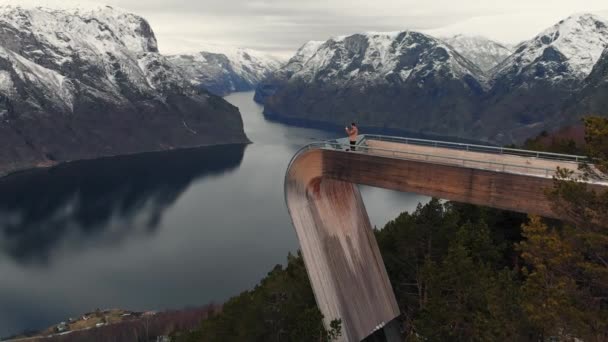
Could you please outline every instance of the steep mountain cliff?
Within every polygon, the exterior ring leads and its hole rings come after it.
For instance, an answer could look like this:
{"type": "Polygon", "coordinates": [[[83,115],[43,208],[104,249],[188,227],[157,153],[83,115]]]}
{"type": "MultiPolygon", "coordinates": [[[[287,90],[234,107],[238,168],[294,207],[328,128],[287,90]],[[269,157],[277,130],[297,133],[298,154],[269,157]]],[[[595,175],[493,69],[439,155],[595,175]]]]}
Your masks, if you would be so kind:
{"type": "Polygon", "coordinates": [[[412,31],[359,34],[331,39],[321,44],[311,43],[305,45],[289,63],[260,86],[256,98],[265,104],[265,113],[272,118],[289,121],[307,120],[342,125],[355,120],[365,127],[390,128],[403,129],[430,134],[462,134],[477,116],[476,104],[484,93],[485,77],[482,71],[444,42],[424,34],[412,31]]]}
{"type": "Polygon", "coordinates": [[[247,142],[238,110],[223,100],[193,87],[175,66],[158,53],[157,43],[151,28],[143,18],[109,7],[97,7],[93,9],[62,10],[43,8],[31,8],[0,5],[0,174],[40,165],[49,165],[63,161],[221,143],[247,142]]]}
{"type": "Polygon", "coordinates": [[[211,52],[205,51],[193,54],[185,54],[170,56],[169,60],[179,68],[193,84],[220,96],[239,91],[246,91],[255,89],[259,82],[268,77],[273,72],[279,69],[283,64],[281,60],[273,56],[257,51],[246,49],[214,48],[211,52]]]}

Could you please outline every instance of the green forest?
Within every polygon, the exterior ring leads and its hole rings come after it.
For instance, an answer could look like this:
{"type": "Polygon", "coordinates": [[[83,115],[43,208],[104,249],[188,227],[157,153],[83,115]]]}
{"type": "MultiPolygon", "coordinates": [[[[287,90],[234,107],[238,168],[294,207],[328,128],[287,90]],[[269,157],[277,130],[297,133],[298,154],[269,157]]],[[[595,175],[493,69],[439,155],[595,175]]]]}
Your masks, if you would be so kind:
{"type": "MultiPolygon", "coordinates": [[[[564,213],[570,218],[565,222],[475,206],[434,200],[411,213],[404,213],[375,233],[401,312],[399,320],[404,341],[608,341],[608,193],[597,193],[588,189],[582,181],[586,178],[606,177],[608,173],[608,118],[589,117],[585,119],[585,144],[556,140],[549,146],[540,146],[537,140],[530,140],[526,147],[587,154],[598,167],[580,166],[586,172],[583,177],[575,178],[572,170],[558,170],[553,187],[545,192],[557,211],[564,213]]],[[[277,265],[255,288],[231,299],[195,330],[178,332],[174,336],[177,341],[333,341],[340,333],[341,323],[338,319],[327,329],[323,326],[301,255],[289,255],[286,266],[277,265]]]]}

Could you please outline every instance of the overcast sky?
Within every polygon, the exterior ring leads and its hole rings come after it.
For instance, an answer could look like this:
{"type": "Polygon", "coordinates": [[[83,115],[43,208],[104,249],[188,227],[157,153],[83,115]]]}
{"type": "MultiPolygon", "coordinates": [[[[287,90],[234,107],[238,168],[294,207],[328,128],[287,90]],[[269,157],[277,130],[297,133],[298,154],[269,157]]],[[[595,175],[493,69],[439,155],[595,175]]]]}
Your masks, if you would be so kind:
{"type": "MultiPolygon", "coordinates": [[[[532,37],[545,28],[574,13],[591,12],[608,18],[608,0],[369,0],[101,0],[104,3],[123,8],[143,16],[149,20],[158,38],[162,53],[175,53],[201,50],[202,45],[209,44],[247,47],[288,56],[307,40],[325,40],[332,36],[371,31],[396,31],[408,29],[420,30],[437,35],[449,35],[458,33],[479,34],[506,43],[515,43],[532,37]]],[[[70,0],[77,3],[99,3],[100,0],[70,0]]],[[[54,0],[18,0],[44,4],[54,0]]],[[[64,3],[69,0],[59,0],[64,3]]]]}

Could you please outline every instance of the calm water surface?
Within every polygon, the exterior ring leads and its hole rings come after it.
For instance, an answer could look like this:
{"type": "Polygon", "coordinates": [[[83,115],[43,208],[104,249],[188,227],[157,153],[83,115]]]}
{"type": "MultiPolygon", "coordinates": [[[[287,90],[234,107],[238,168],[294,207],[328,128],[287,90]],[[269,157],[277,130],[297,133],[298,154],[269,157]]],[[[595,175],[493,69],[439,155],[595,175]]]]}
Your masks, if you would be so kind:
{"type": "MultiPolygon", "coordinates": [[[[160,310],[220,302],[253,286],[275,265],[284,262],[288,253],[297,250],[298,244],[283,201],[283,177],[289,160],[300,147],[315,140],[333,138],[342,133],[292,127],[265,121],[261,107],[253,102],[253,93],[237,93],[225,98],[241,109],[247,134],[254,144],[243,146],[223,146],[73,163],[50,169],[27,172],[0,180],[0,337],[30,329],[41,328],[98,308],[122,308],[136,310],[160,310]]],[[[381,226],[405,210],[412,210],[425,197],[363,187],[362,191],[373,225],[381,226]]]]}

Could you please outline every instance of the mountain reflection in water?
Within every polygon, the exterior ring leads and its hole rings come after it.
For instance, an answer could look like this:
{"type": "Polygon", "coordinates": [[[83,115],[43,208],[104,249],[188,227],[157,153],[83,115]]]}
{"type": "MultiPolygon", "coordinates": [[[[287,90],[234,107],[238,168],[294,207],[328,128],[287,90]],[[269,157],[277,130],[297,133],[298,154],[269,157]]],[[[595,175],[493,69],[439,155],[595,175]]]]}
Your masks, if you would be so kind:
{"type": "Polygon", "coordinates": [[[31,263],[44,264],[48,262],[53,248],[69,238],[74,242],[73,248],[83,248],[91,244],[116,244],[131,235],[153,233],[167,207],[171,206],[193,181],[199,178],[222,174],[236,168],[241,164],[246,145],[226,145],[212,147],[137,155],[71,163],[50,169],[29,171],[0,180],[0,253],[7,255],[21,263],[31,263]]]}

